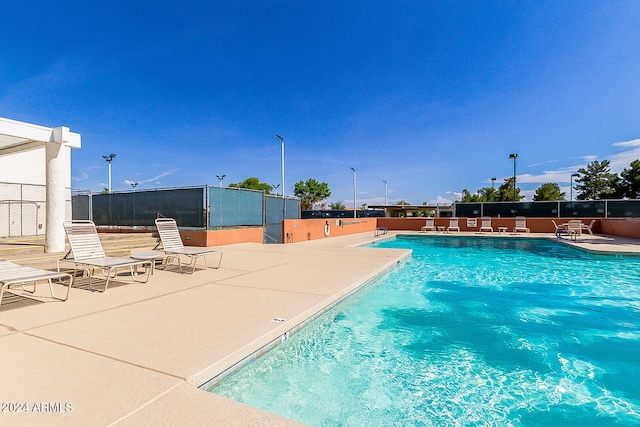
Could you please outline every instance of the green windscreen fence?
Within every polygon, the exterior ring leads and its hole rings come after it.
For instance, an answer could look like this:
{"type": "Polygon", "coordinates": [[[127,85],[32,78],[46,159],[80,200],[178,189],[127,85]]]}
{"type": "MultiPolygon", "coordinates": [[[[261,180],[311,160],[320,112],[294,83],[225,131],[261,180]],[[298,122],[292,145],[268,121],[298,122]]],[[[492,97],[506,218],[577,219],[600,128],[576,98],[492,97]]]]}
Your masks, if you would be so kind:
{"type": "Polygon", "coordinates": [[[246,226],[262,226],[263,222],[262,207],[263,197],[263,193],[259,191],[210,187],[209,190],[209,203],[210,207],[209,224],[210,228],[216,228],[246,226]]]}
{"type": "Polygon", "coordinates": [[[603,217],[614,218],[618,217],[627,218],[640,217],[640,200],[593,200],[589,201],[550,201],[528,202],[489,202],[455,203],[455,215],[461,217],[478,217],[482,216],[501,217],[515,217],[515,216],[556,218],[561,217],[603,217]]]}
{"type": "Polygon", "coordinates": [[[203,187],[145,190],[73,197],[73,214],[75,219],[87,219],[91,217],[96,224],[102,226],[119,226],[123,227],[140,226],[153,227],[157,217],[174,218],[180,227],[215,229],[246,227],[265,227],[265,243],[282,243],[282,219],[300,219],[300,199],[267,195],[262,191],[233,188],[203,187]],[[91,210],[91,216],[88,215],[87,209],[91,210]]]}
{"type": "Polygon", "coordinates": [[[156,217],[167,217],[174,218],[179,226],[188,227],[205,227],[204,186],[194,188],[166,189],[145,190],[141,191],[92,195],[92,204],[93,220],[96,225],[111,226],[154,226],[156,217]]]}

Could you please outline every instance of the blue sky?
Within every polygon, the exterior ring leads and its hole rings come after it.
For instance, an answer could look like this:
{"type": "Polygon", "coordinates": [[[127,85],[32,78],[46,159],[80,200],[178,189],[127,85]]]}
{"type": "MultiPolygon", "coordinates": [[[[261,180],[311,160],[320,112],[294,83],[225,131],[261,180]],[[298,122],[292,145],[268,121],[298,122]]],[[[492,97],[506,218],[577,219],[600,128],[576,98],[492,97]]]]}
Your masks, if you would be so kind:
{"type": "Polygon", "coordinates": [[[353,166],[357,172],[357,205],[384,203],[386,179],[389,203],[403,200],[416,204],[452,201],[465,188],[473,192],[497,179],[497,186],[514,173],[509,153],[517,152],[517,180],[528,200],[542,183],[556,182],[569,194],[569,176],[593,160],[611,160],[612,171],[619,172],[640,154],[640,1],[333,1],[313,2],[125,1],[97,2],[25,0],[4,5],[0,41],[0,117],[54,127],[65,126],[82,135],[82,148],[72,154],[72,187],[99,192],[107,186],[107,165],[101,155],[117,153],[112,165],[114,191],[132,189],[128,182],[139,182],[139,189],[209,184],[218,185],[217,175],[226,174],[225,185],[254,176],[272,185],[281,183],[281,145],[275,134],[285,137],[285,190],[292,195],[294,183],[311,178],[328,183],[333,194],[329,199],[353,206],[353,166]]]}

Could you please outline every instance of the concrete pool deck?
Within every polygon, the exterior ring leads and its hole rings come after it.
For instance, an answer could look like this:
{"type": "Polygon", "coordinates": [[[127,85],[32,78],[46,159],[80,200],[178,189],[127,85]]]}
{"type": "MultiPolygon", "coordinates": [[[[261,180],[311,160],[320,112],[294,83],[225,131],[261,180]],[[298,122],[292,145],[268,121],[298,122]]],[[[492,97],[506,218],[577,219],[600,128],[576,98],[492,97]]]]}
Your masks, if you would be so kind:
{"type": "MultiPolygon", "coordinates": [[[[362,248],[357,246],[374,240],[372,232],[285,245],[237,244],[219,247],[225,253],[220,270],[199,270],[191,275],[157,269],[146,285],[123,280],[123,285],[113,284],[104,294],[73,288],[67,302],[58,302],[46,297],[48,289],[40,284],[37,294],[44,303],[0,311],[0,352],[3,362],[0,368],[0,424],[16,426],[55,425],[113,425],[120,426],[157,425],[294,426],[298,423],[207,392],[198,387],[243,359],[282,337],[285,333],[410,255],[406,250],[362,248]]],[[[592,250],[640,254],[640,241],[615,237],[583,235],[574,242],[562,238],[565,243],[592,250]]],[[[390,232],[386,237],[402,234],[441,234],[437,233],[390,232]]],[[[478,236],[474,233],[453,233],[448,236],[478,236]]],[[[505,237],[547,237],[551,235],[521,235],[505,237]]]]}

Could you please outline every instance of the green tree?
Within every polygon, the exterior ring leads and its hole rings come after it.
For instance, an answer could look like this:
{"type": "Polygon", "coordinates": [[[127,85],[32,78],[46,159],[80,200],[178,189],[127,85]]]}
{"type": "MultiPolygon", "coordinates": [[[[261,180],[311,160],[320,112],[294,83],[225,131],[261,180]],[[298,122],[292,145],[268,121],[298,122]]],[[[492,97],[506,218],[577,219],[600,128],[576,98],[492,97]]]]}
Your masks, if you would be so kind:
{"type": "MultiPolygon", "coordinates": [[[[500,186],[496,192],[496,201],[514,201],[514,177],[509,178],[505,178],[504,183],[500,186]]],[[[520,188],[516,187],[515,192],[516,195],[515,200],[518,201],[525,197],[520,195],[520,188]]]]}
{"type": "Polygon", "coordinates": [[[565,197],[566,193],[561,191],[559,185],[556,183],[545,183],[540,186],[535,192],[533,197],[533,201],[549,201],[566,200],[565,197]]]}
{"type": "Polygon", "coordinates": [[[478,190],[472,194],[466,189],[463,190],[461,196],[461,202],[485,202],[492,201],[491,197],[495,190],[490,187],[485,187],[478,190]]]}
{"type": "Polygon", "coordinates": [[[612,197],[615,192],[618,179],[617,175],[610,172],[610,163],[607,159],[599,163],[597,160],[587,165],[586,169],[581,167],[577,172],[581,175],[575,180],[576,184],[575,188],[579,193],[577,197],[578,200],[595,200],[612,197]]]}
{"type": "MultiPolygon", "coordinates": [[[[425,210],[421,211],[421,216],[426,217],[431,217],[435,216],[435,211],[433,210],[425,210]]],[[[426,201],[421,204],[425,206],[430,205],[426,201]]]]}
{"type": "Polygon", "coordinates": [[[228,185],[228,187],[237,188],[242,188],[256,190],[260,190],[265,192],[265,194],[270,194],[270,192],[273,188],[273,186],[269,184],[261,182],[258,178],[254,177],[250,177],[239,183],[233,183],[228,185]]]}
{"type": "Polygon", "coordinates": [[[480,189],[476,192],[478,199],[477,201],[482,202],[489,202],[493,201],[493,197],[495,196],[496,191],[494,188],[490,187],[484,187],[480,189]]]}
{"type": "Polygon", "coordinates": [[[313,209],[314,204],[324,200],[330,196],[331,192],[327,183],[323,182],[321,183],[314,179],[310,178],[304,183],[301,179],[294,187],[294,195],[301,199],[301,210],[308,210],[313,209]]]}
{"type": "Polygon", "coordinates": [[[475,194],[471,194],[468,189],[463,189],[462,191],[461,198],[460,202],[475,202],[476,200],[476,196],[475,194]]]}
{"type": "Polygon", "coordinates": [[[345,204],[341,201],[335,201],[337,202],[332,202],[329,204],[329,208],[333,210],[344,210],[347,208],[345,204]]]}
{"type": "Polygon", "coordinates": [[[632,161],[629,168],[624,168],[620,174],[619,191],[621,197],[625,197],[631,199],[640,199],[640,159],[632,161]]]}
{"type": "Polygon", "coordinates": [[[410,205],[410,203],[404,200],[400,200],[395,203],[395,205],[410,205]]]}

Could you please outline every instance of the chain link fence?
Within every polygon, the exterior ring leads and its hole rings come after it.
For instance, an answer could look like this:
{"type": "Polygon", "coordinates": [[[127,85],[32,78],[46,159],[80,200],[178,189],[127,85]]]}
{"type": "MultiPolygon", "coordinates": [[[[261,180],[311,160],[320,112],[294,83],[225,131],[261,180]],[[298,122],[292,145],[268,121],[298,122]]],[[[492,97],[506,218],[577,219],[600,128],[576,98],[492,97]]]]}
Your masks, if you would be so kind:
{"type": "Polygon", "coordinates": [[[44,234],[46,219],[46,190],[45,186],[27,184],[5,183],[0,183],[0,237],[9,237],[36,236],[44,234]]]}
{"type": "MultiPolygon", "coordinates": [[[[65,205],[65,220],[90,219],[100,226],[131,227],[154,227],[154,220],[158,217],[174,217],[180,227],[216,229],[262,226],[265,230],[264,243],[283,243],[281,222],[283,218],[291,219],[300,218],[300,201],[296,198],[283,198],[265,194],[261,191],[203,186],[99,194],[92,194],[89,190],[69,189],[65,205]]],[[[0,237],[44,236],[46,224],[46,186],[40,185],[9,183],[0,183],[0,237]]]]}

